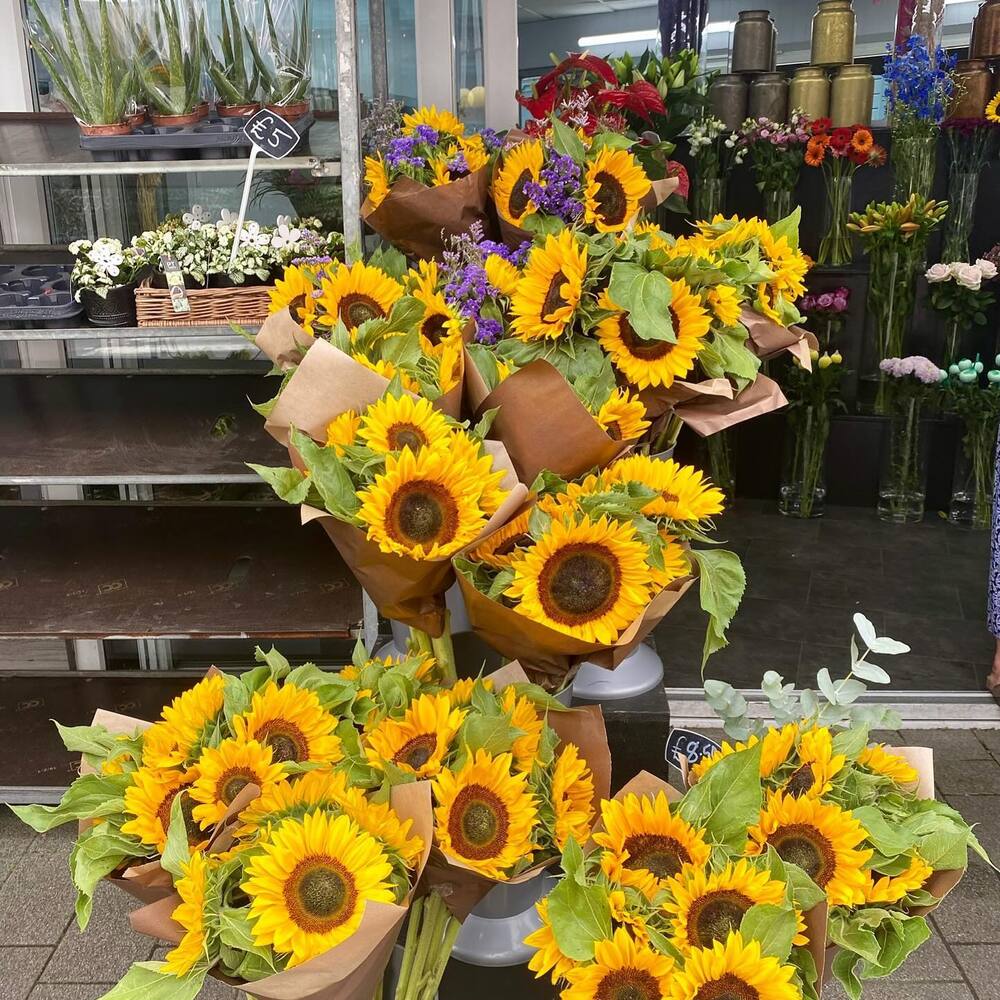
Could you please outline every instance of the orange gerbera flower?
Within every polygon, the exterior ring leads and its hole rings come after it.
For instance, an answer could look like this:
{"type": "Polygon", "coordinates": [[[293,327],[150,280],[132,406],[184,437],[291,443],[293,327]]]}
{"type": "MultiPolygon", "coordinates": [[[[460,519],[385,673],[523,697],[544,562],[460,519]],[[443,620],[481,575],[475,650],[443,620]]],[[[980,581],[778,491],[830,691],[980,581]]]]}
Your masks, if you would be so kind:
{"type": "Polygon", "coordinates": [[[825,150],[823,146],[814,147],[810,142],[804,155],[804,160],[805,164],[811,167],[817,167],[821,165],[825,158],[825,150]]]}
{"type": "Polygon", "coordinates": [[[862,127],[856,129],[852,137],[851,142],[852,148],[860,153],[867,153],[872,149],[874,142],[872,134],[868,129],[862,127]]]}

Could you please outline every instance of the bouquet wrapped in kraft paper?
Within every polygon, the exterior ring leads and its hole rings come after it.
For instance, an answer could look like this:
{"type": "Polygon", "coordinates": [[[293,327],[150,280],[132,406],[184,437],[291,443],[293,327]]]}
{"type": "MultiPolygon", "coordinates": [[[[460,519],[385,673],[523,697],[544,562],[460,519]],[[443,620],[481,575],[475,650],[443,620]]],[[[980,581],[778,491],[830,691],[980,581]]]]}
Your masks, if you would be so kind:
{"type": "Polygon", "coordinates": [[[683,793],[652,774],[641,772],[601,806],[590,843],[572,843],[563,854],[563,874],[546,899],[537,904],[543,926],[526,940],[537,950],[528,963],[531,970],[565,989],[586,984],[591,996],[603,996],[633,979],[650,996],[676,996],[679,981],[708,995],[752,996],[764,981],[785,988],[784,996],[819,995],[825,948],[827,907],[823,896],[805,873],[774,855],[766,858],[740,858],[747,823],[755,816],[762,798],[757,770],[759,747],[749,770],[742,760],[730,762],[708,787],[683,793]],[[627,964],[611,960],[625,950],[627,964]]]}
{"type": "Polygon", "coordinates": [[[711,519],[723,510],[724,496],[696,469],[671,460],[638,454],[621,457],[606,467],[572,482],[545,471],[536,479],[534,502],[517,512],[506,525],[464,550],[453,560],[473,631],[505,656],[517,659],[534,679],[550,690],[561,690],[581,661],[613,669],[655,628],[697,580],[702,605],[708,616],[705,657],[725,644],[725,631],[741,600],[746,580],[739,559],[731,551],[693,548],[712,527],[711,519]]]}

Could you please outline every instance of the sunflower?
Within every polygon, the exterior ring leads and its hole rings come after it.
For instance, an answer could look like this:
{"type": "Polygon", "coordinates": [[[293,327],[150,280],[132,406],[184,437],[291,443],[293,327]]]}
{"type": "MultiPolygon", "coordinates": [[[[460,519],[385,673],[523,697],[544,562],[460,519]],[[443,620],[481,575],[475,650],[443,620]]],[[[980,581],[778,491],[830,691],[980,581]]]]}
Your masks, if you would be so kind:
{"type": "MultiPolygon", "coordinates": [[[[484,262],[484,268],[488,282],[498,294],[511,297],[516,290],[521,279],[521,271],[510,261],[498,254],[492,253],[487,256],[484,262]]],[[[498,367],[502,363],[498,361],[498,367]]]]}
{"type": "Polygon", "coordinates": [[[581,299],[587,266],[587,247],[577,240],[571,228],[564,228],[556,235],[548,235],[543,245],[536,245],[531,251],[517,289],[511,297],[512,333],[520,339],[527,341],[543,338],[555,338],[568,331],[581,299]]]}
{"type": "Polygon", "coordinates": [[[632,908],[629,898],[623,889],[613,889],[608,894],[608,902],[612,921],[616,924],[624,927],[636,942],[642,945],[646,945],[650,943],[647,921],[640,911],[632,908]]]}
{"type": "Polygon", "coordinates": [[[273,287],[269,292],[269,314],[273,314],[287,308],[292,318],[299,322],[306,332],[311,333],[313,320],[316,313],[316,299],[317,285],[306,268],[301,266],[291,265],[285,268],[283,276],[276,279],[273,287]]]}
{"type": "Polygon", "coordinates": [[[324,768],[306,772],[293,780],[286,778],[271,784],[238,815],[241,825],[237,835],[241,838],[251,837],[269,823],[274,823],[290,816],[301,816],[318,809],[340,809],[347,795],[347,781],[345,775],[330,768],[324,768]]]}
{"type": "Polygon", "coordinates": [[[261,844],[261,850],[247,865],[248,879],[240,887],[250,898],[251,934],[257,947],[272,947],[277,953],[289,955],[288,968],[294,967],[340,944],[358,929],[367,902],[391,903],[396,900],[389,880],[392,869],[391,862],[377,841],[346,815],[333,817],[317,810],[301,819],[286,819],[261,844]]]}
{"type": "Polygon", "coordinates": [[[595,791],[592,773],[585,760],[580,757],[577,745],[570,743],[565,746],[557,758],[552,773],[551,797],[554,813],[554,837],[556,845],[561,852],[570,838],[581,844],[585,843],[590,834],[594,816],[593,800],[595,791]]]}
{"type": "Polygon", "coordinates": [[[449,168],[449,161],[452,154],[447,151],[437,151],[430,156],[428,163],[431,171],[430,183],[432,187],[437,187],[446,185],[451,183],[454,179],[449,168]]]}
{"type": "Polygon", "coordinates": [[[492,756],[484,750],[477,750],[474,756],[456,773],[445,769],[434,779],[433,792],[438,804],[435,809],[435,825],[438,843],[442,851],[485,877],[502,881],[508,879],[508,871],[520,862],[531,862],[533,849],[532,836],[537,817],[536,802],[529,786],[527,773],[511,774],[512,757],[509,753],[492,756]]]}
{"type": "Polygon", "coordinates": [[[736,288],[723,284],[719,284],[710,287],[706,294],[706,302],[713,315],[722,327],[727,328],[735,326],[739,322],[742,305],[740,293],[736,288]]]}
{"type": "Polygon", "coordinates": [[[379,454],[397,452],[407,448],[415,452],[426,446],[438,444],[450,436],[450,427],[446,418],[425,398],[417,398],[407,395],[396,397],[386,395],[368,407],[362,416],[358,436],[366,446],[379,454]]]}
{"type": "Polygon", "coordinates": [[[327,435],[326,446],[334,448],[337,455],[342,455],[346,447],[354,444],[361,421],[361,417],[354,410],[348,410],[331,420],[327,427],[327,435]]]}
{"type": "Polygon", "coordinates": [[[182,902],[172,910],[171,919],[184,929],[183,937],[176,947],[165,955],[164,971],[179,978],[183,977],[200,961],[207,958],[207,929],[204,914],[206,899],[207,877],[211,867],[203,854],[199,851],[191,855],[189,861],[181,863],[182,877],[177,880],[175,889],[182,902]]]}
{"type": "Polygon", "coordinates": [[[532,540],[528,532],[530,510],[523,512],[486,538],[469,553],[469,559],[481,562],[495,569],[503,569],[509,567],[516,556],[519,546],[529,546],[532,540]]]}
{"type": "Polygon", "coordinates": [[[245,742],[230,738],[222,741],[217,748],[206,748],[198,762],[199,776],[191,791],[192,798],[199,803],[193,810],[193,817],[204,830],[221,821],[234,799],[249,784],[256,784],[263,793],[283,777],[282,765],[272,762],[272,749],[254,740],[245,742]]]}
{"type": "MultiPolygon", "coordinates": [[[[132,818],[121,825],[122,834],[136,837],[142,844],[155,849],[156,853],[163,854],[170,822],[172,805],[177,794],[192,785],[199,775],[195,767],[187,771],[173,770],[158,770],[144,765],[132,774],[130,784],[124,791],[124,814],[132,818]]],[[[197,826],[192,819],[192,802],[188,795],[182,802],[182,813],[187,827],[189,844],[196,844],[202,839],[197,826]]]]}
{"type": "Polygon", "coordinates": [[[609,482],[638,482],[657,491],[660,495],[643,508],[643,513],[652,517],[665,516],[677,521],[701,521],[723,511],[724,496],[721,490],[711,485],[702,472],[691,466],[683,466],[672,459],[658,459],[642,455],[633,455],[618,460],[605,470],[605,479],[609,482]]]}
{"type": "Polygon", "coordinates": [[[427,125],[441,133],[457,137],[463,137],[466,126],[451,112],[446,109],[438,110],[434,104],[403,115],[403,134],[409,136],[414,134],[418,125],[427,125]]]}
{"type": "Polygon", "coordinates": [[[831,787],[833,778],[841,771],[846,763],[846,757],[842,754],[834,754],[832,736],[828,728],[815,726],[801,733],[798,751],[799,766],[795,769],[785,783],[782,790],[787,794],[797,797],[819,798],[827,794],[831,787]]]}
{"type": "Polygon", "coordinates": [[[373,209],[378,208],[390,192],[390,184],[382,155],[378,153],[375,157],[369,156],[364,157],[364,182],[367,188],[367,197],[373,209]]]}
{"type": "Polygon", "coordinates": [[[674,970],[673,959],[654,951],[648,946],[637,944],[625,929],[618,928],[611,939],[596,942],[594,948],[594,963],[579,965],[567,972],[566,977],[570,985],[561,994],[562,1000],[657,1000],[668,996],[674,970]]]}
{"type": "Polygon", "coordinates": [[[782,964],[776,957],[763,955],[759,941],[754,940],[744,943],[740,932],[734,932],[723,941],[717,941],[709,947],[693,949],[686,957],[683,970],[676,973],[670,985],[670,992],[663,995],[675,1000],[721,1000],[725,998],[750,998],[754,1000],[801,1000],[802,993],[794,981],[796,973],[795,966],[782,964]]]}
{"type": "Polygon", "coordinates": [[[883,876],[876,878],[876,873],[867,871],[868,881],[864,891],[866,903],[897,903],[909,894],[921,890],[934,869],[915,853],[909,858],[909,863],[906,870],[897,876],[883,876]]]}
{"type": "Polygon", "coordinates": [[[607,875],[625,886],[634,886],[650,899],[687,865],[702,866],[709,860],[710,849],[703,832],[670,811],[670,805],[664,793],[660,792],[653,798],[629,793],[620,800],[606,800],[601,803],[601,831],[593,835],[594,842],[603,849],[600,865],[607,875]]]}
{"type": "Polygon", "coordinates": [[[418,330],[424,351],[429,354],[437,354],[444,343],[453,338],[462,338],[463,319],[453,307],[449,305],[442,293],[437,291],[426,291],[418,289],[413,292],[415,298],[424,305],[424,313],[418,325],[418,330]]]}
{"type": "MultiPolygon", "coordinates": [[[[755,868],[749,860],[743,859],[727,864],[722,870],[714,873],[702,868],[688,867],[668,883],[669,899],[664,903],[663,910],[672,923],[671,941],[683,952],[693,948],[707,948],[717,941],[724,941],[732,931],[738,930],[743,917],[752,906],[763,904],[784,907],[786,898],[785,882],[772,878],[768,871],[755,868]]],[[[793,942],[797,945],[808,945],[803,918],[797,911],[797,934],[793,942]]]]}
{"type": "Polygon", "coordinates": [[[1000,122],[1000,91],[988,102],[984,114],[987,120],[996,123],[1000,122]]]}
{"type": "Polygon", "coordinates": [[[427,296],[435,292],[438,288],[440,277],[440,270],[436,261],[420,259],[416,263],[416,267],[408,270],[404,280],[407,291],[414,296],[422,295],[427,296]]]}
{"type": "Polygon", "coordinates": [[[645,171],[632,153],[627,150],[603,147],[594,159],[588,162],[584,179],[584,222],[593,225],[598,232],[621,232],[638,212],[641,199],[651,190],[651,183],[645,171]]]}
{"type": "Polygon", "coordinates": [[[495,513],[510,492],[502,484],[505,477],[504,471],[493,467],[493,459],[480,439],[471,436],[463,430],[454,430],[450,440],[442,445],[454,458],[459,465],[469,470],[472,481],[469,488],[470,495],[478,496],[478,505],[487,516],[495,513]]]}
{"type": "Polygon", "coordinates": [[[662,556],[664,564],[662,569],[651,565],[650,568],[655,589],[659,590],[669,585],[675,581],[691,574],[691,563],[684,547],[679,543],[675,537],[665,532],[661,532],[661,538],[664,543],[662,550],[662,556]]]}
{"type": "Polygon", "coordinates": [[[384,473],[378,474],[372,484],[357,495],[361,504],[357,517],[367,528],[368,539],[377,543],[381,551],[422,560],[444,560],[473,541],[485,527],[486,517],[477,502],[482,486],[475,481],[474,471],[452,452],[443,447],[438,449],[423,449],[416,454],[407,448],[400,453],[387,455],[384,473]]]}
{"type": "Polygon", "coordinates": [[[155,767],[167,767],[184,763],[195,752],[207,727],[215,722],[222,710],[224,697],[224,678],[219,672],[207,676],[192,687],[174,698],[169,706],[165,707],[161,714],[161,720],[143,733],[143,764],[155,767]]]}
{"type": "Polygon", "coordinates": [[[866,839],[867,833],[851,813],[834,804],[807,798],[797,798],[779,793],[769,795],[766,806],[761,812],[759,824],[749,829],[746,853],[753,856],[762,853],[771,845],[784,860],[797,864],[824,890],[831,905],[853,905],[863,903],[868,874],[863,868],[874,852],[858,848],[866,839]]]}
{"type": "Polygon", "coordinates": [[[453,705],[458,708],[463,708],[471,705],[473,690],[477,680],[484,685],[487,691],[493,691],[493,681],[488,678],[474,678],[468,677],[458,679],[446,692],[453,705]]]}
{"type": "Polygon", "coordinates": [[[512,753],[514,761],[514,769],[519,772],[530,772],[534,765],[544,727],[544,721],[533,704],[527,697],[519,696],[513,687],[507,687],[501,694],[500,701],[502,709],[509,714],[512,727],[521,733],[513,742],[512,753]]]}
{"type": "Polygon", "coordinates": [[[390,361],[381,358],[374,362],[368,359],[364,354],[357,352],[351,355],[353,360],[389,381],[398,375],[403,388],[418,395],[423,391],[419,382],[407,372],[390,361]]]}
{"type": "Polygon", "coordinates": [[[440,773],[451,744],[461,727],[467,713],[454,707],[447,693],[435,694],[424,694],[411,703],[400,720],[386,718],[367,735],[365,751],[370,763],[380,769],[388,762],[423,779],[440,773]]]}
{"type": "Polygon", "coordinates": [[[683,279],[671,280],[672,297],[665,323],[669,321],[677,341],[641,339],[634,331],[627,314],[615,304],[606,290],[602,292],[598,304],[600,308],[614,311],[597,324],[597,338],[615,366],[628,381],[639,388],[654,386],[670,387],[676,378],[686,375],[693,367],[698,354],[703,349],[703,338],[710,332],[711,316],[683,279]]]}
{"type": "Polygon", "coordinates": [[[270,680],[264,688],[253,693],[250,710],[232,719],[233,732],[238,739],[245,742],[254,740],[271,749],[274,763],[296,762],[334,763],[343,757],[340,741],[334,733],[337,719],[324,709],[316,693],[287,682],[280,688],[270,680]]]}
{"type": "Polygon", "coordinates": [[[321,281],[317,307],[322,316],[322,321],[332,327],[339,318],[351,332],[368,320],[387,317],[395,303],[403,294],[403,286],[379,268],[357,261],[353,265],[339,264],[332,276],[324,276],[321,281]]]}
{"type": "Polygon", "coordinates": [[[641,437],[650,426],[650,421],[645,420],[646,407],[637,396],[633,396],[626,389],[619,389],[614,391],[607,401],[603,404],[595,417],[597,422],[614,441],[632,441],[641,437]]]}
{"type": "Polygon", "coordinates": [[[528,962],[528,968],[535,973],[535,978],[541,978],[547,973],[551,973],[551,981],[553,985],[566,978],[569,971],[576,967],[577,963],[562,952],[555,937],[547,912],[547,898],[543,897],[534,905],[541,920],[541,926],[524,939],[524,944],[536,949],[528,962]]]}
{"type": "MultiPolygon", "coordinates": [[[[790,723],[780,729],[770,728],[764,737],[761,756],[760,773],[762,778],[769,778],[776,769],[786,762],[794,746],[799,730],[798,724],[790,723]]],[[[738,742],[732,745],[724,741],[721,750],[704,758],[691,767],[689,774],[692,783],[700,781],[713,766],[732,754],[751,748],[761,741],[755,734],[751,734],[746,742],[738,742]]]]}
{"type": "Polygon", "coordinates": [[[541,140],[528,140],[520,143],[502,154],[493,182],[493,197],[499,216],[513,225],[519,225],[527,218],[535,214],[537,208],[524,191],[525,185],[530,182],[537,183],[544,164],[544,152],[541,140]]]}
{"type": "Polygon", "coordinates": [[[584,515],[578,524],[567,518],[554,518],[547,532],[529,549],[518,553],[511,566],[513,579],[504,594],[518,600],[518,612],[534,621],[584,642],[609,645],[643,613],[651,597],[652,576],[646,560],[649,551],[631,523],[616,521],[603,516],[595,521],[584,515]]]}
{"type": "Polygon", "coordinates": [[[918,772],[902,756],[888,752],[883,744],[878,744],[865,748],[859,755],[856,762],[859,766],[873,773],[887,777],[901,785],[910,785],[916,783],[919,778],[918,772]]]}
{"type": "Polygon", "coordinates": [[[418,680],[424,680],[428,678],[436,666],[436,659],[429,653],[421,652],[399,656],[377,657],[367,660],[361,668],[349,664],[341,669],[340,675],[344,680],[356,681],[360,679],[362,672],[373,667],[384,671],[405,664],[416,663],[416,671],[413,676],[418,680]]]}

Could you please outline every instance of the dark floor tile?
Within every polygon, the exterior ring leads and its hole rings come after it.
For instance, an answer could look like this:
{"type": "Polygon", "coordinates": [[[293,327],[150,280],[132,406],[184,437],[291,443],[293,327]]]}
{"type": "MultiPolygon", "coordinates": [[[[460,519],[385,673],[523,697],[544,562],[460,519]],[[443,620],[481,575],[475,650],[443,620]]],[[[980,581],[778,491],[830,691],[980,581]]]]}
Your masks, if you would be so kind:
{"type": "MultiPolygon", "coordinates": [[[[735,634],[789,640],[799,638],[832,645],[841,644],[846,651],[854,629],[851,610],[809,604],[803,605],[761,598],[754,592],[748,591],[732,624],[731,631],[735,634]]],[[[883,625],[883,613],[874,611],[869,617],[881,635],[883,625]]]]}
{"type": "Polygon", "coordinates": [[[939,619],[954,619],[964,617],[956,588],[933,560],[929,560],[923,579],[914,575],[891,580],[859,573],[851,575],[817,571],[813,572],[809,599],[810,603],[849,608],[867,613],[871,611],[890,611],[939,619]]]}
{"type": "Polygon", "coordinates": [[[995,641],[984,626],[978,627],[964,619],[946,620],[930,620],[915,615],[887,612],[884,617],[884,634],[908,644],[916,655],[954,659],[972,663],[988,664],[992,661],[995,641]]]}
{"type": "Polygon", "coordinates": [[[747,593],[759,598],[801,605],[806,603],[810,590],[811,570],[787,565],[760,565],[749,559],[744,562],[747,580],[747,593]]]}
{"type": "Polygon", "coordinates": [[[934,765],[935,783],[943,796],[966,794],[974,796],[1000,796],[1000,768],[992,758],[985,760],[959,760],[935,753],[934,765]]]}
{"type": "Polygon", "coordinates": [[[986,531],[975,531],[963,529],[952,525],[946,525],[946,535],[948,550],[954,555],[976,555],[989,552],[990,544],[990,533],[986,531]]]}
{"type": "MultiPolygon", "coordinates": [[[[977,672],[972,665],[961,662],[915,656],[911,653],[894,657],[883,657],[880,665],[886,669],[892,679],[892,688],[911,691],[975,690],[977,672]]],[[[816,688],[815,674],[821,667],[828,667],[835,677],[845,676],[850,666],[849,652],[843,645],[835,646],[804,642],[802,647],[798,677],[798,685],[816,688]]]]}
{"type": "MultiPolygon", "coordinates": [[[[981,585],[988,575],[989,553],[987,549],[983,553],[957,555],[950,553],[941,558],[937,566],[937,571],[945,571],[950,581],[958,587],[981,585]]],[[[883,545],[882,552],[883,573],[888,577],[904,575],[911,573],[922,575],[928,571],[928,555],[925,551],[892,545],[883,545]]]]}
{"type": "Polygon", "coordinates": [[[877,546],[882,548],[937,553],[943,557],[948,552],[948,540],[945,526],[935,520],[928,520],[918,525],[898,525],[880,521],[873,510],[867,510],[864,514],[850,517],[828,516],[822,519],[819,535],[821,541],[837,541],[846,545],[877,546]]]}
{"type": "Polygon", "coordinates": [[[959,593],[962,616],[966,621],[981,623],[985,627],[988,599],[988,587],[985,580],[978,585],[970,584],[963,586],[959,593]]]}
{"type": "Polygon", "coordinates": [[[992,754],[996,758],[1000,758],[1000,729],[986,729],[982,730],[976,730],[975,734],[980,741],[992,754]]]}
{"type": "MultiPolygon", "coordinates": [[[[799,650],[799,639],[777,640],[746,636],[733,633],[730,637],[730,645],[712,656],[706,665],[705,676],[723,680],[738,688],[759,688],[762,675],[769,669],[776,670],[790,680],[795,677],[799,650]]],[[[702,684],[700,667],[704,633],[699,630],[680,629],[662,632],[658,629],[656,635],[657,649],[665,664],[665,682],[668,687],[689,686],[700,688],[702,684]]]]}
{"type": "MultiPolygon", "coordinates": [[[[949,944],[964,943],[1000,945],[1000,877],[980,859],[972,861],[964,878],[949,894],[934,912],[934,921],[949,944]]],[[[996,949],[994,949],[994,963],[996,958],[996,949]]],[[[993,964],[994,976],[997,967],[993,964]]]]}
{"type": "Polygon", "coordinates": [[[776,504],[770,504],[768,510],[755,510],[743,501],[739,501],[732,512],[719,519],[719,537],[745,541],[756,539],[770,539],[776,544],[787,542],[793,544],[798,544],[819,539],[820,520],[803,520],[784,517],[777,512],[776,504]]]}
{"type": "Polygon", "coordinates": [[[881,557],[881,550],[870,545],[847,544],[835,539],[800,539],[776,542],[768,538],[754,538],[749,543],[747,558],[748,564],[787,568],[836,570],[841,569],[855,570],[859,565],[866,565],[873,571],[878,568],[875,564],[881,557]]]}

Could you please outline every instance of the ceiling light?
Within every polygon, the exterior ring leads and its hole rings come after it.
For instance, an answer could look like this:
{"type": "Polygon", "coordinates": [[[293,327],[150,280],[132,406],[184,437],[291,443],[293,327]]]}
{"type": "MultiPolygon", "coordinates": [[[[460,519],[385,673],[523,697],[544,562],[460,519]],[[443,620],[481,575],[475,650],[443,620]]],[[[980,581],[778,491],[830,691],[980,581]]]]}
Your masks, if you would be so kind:
{"type": "Polygon", "coordinates": [[[587,36],[583,36],[578,39],[578,45],[582,48],[598,45],[647,41],[658,41],[660,37],[659,31],[655,29],[587,36]]]}

